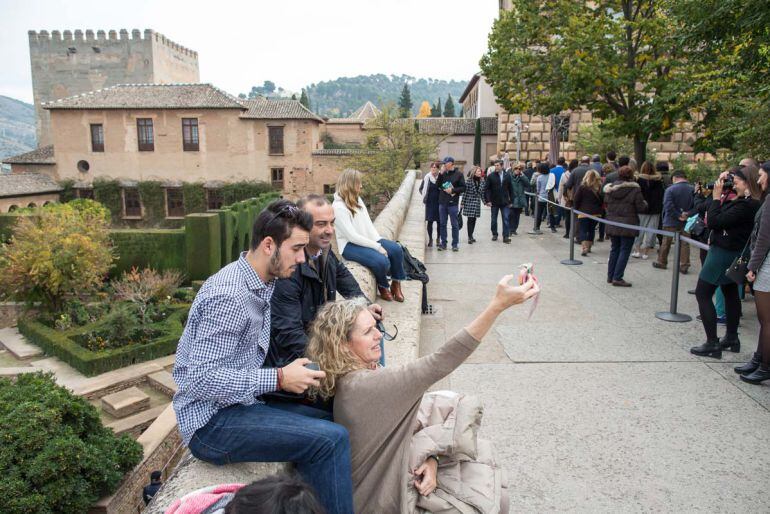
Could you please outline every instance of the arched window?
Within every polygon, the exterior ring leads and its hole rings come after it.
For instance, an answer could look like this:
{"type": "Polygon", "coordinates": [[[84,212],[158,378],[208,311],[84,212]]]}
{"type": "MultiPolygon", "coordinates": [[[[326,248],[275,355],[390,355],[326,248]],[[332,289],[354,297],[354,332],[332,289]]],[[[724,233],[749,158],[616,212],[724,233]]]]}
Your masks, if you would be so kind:
{"type": "Polygon", "coordinates": [[[30,202],[27,206],[29,208],[36,208],[37,206],[34,202],[30,202]]]}
{"type": "Polygon", "coordinates": [[[16,205],[12,205],[8,208],[8,212],[12,212],[16,211],[19,207],[16,205]]]}

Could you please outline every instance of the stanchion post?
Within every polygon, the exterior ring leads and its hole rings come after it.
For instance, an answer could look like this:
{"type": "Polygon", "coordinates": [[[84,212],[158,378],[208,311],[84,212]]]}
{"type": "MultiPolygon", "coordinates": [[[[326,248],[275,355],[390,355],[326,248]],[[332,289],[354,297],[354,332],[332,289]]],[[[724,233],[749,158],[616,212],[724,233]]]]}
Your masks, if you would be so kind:
{"type": "Polygon", "coordinates": [[[569,243],[569,259],[562,260],[560,264],[567,265],[582,265],[583,262],[575,259],[574,250],[574,241],[576,226],[576,219],[574,209],[570,209],[570,215],[571,219],[569,237],[568,239],[569,243]]]}
{"type": "Polygon", "coordinates": [[[675,322],[687,322],[692,320],[691,316],[683,314],[677,312],[679,281],[681,248],[680,233],[676,232],[674,235],[674,259],[672,277],[670,308],[668,312],[658,312],[655,314],[656,318],[666,321],[675,322]]]}
{"type": "Polygon", "coordinates": [[[533,235],[541,235],[542,231],[538,227],[540,216],[540,204],[539,200],[536,194],[533,196],[535,200],[535,216],[534,220],[533,229],[527,233],[533,235]]]}

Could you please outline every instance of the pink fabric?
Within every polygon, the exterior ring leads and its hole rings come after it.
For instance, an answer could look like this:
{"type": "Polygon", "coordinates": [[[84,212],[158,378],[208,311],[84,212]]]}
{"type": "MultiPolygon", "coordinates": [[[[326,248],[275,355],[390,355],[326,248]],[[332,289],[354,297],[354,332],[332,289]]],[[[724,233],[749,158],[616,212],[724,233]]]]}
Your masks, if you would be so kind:
{"type": "Polygon", "coordinates": [[[236,492],[245,485],[238,483],[234,484],[224,484],[211,486],[197,490],[177,500],[167,509],[165,514],[200,514],[219,500],[224,494],[236,492]]]}

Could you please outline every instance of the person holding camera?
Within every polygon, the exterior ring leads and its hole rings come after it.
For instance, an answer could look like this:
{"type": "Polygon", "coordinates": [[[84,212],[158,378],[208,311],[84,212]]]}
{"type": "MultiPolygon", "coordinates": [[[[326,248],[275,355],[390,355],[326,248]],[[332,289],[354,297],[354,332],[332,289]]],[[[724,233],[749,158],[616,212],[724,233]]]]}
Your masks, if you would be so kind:
{"type": "Polygon", "coordinates": [[[770,260],[766,259],[770,251],[770,210],[767,206],[767,197],[768,173],[770,173],[770,162],[765,162],[759,170],[759,184],[765,196],[765,200],[757,213],[750,243],[751,255],[747,266],[748,270],[747,278],[753,285],[754,296],[758,319],[760,324],[760,332],[757,348],[749,362],[734,368],[742,381],[753,384],[759,384],[770,379],[770,260]]]}
{"type": "Polygon", "coordinates": [[[711,232],[709,249],[697,282],[696,293],[701,319],[706,335],[706,343],[690,348],[692,354],[720,359],[723,348],[735,352],[740,352],[740,342],[737,331],[741,307],[738,288],[738,284],[725,273],[744,252],[753,229],[755,215],[760,206],[761,189],[758,183],[758,170],[754,167],[742,167],[723,172],[713,186],[712,200],[706,213],[706,223],[711,232]],[[721,289],[725,299],[727,334],[720,340],[717,336],[717,314],[712,298],[717,288],[721,289]]]}
{"type": "Polygon", "coordinates": [[[468,512],[491,513],[508,512],[499,467],[488,444],[474,437],[482,415],[480,405],[467,399],[462,403],[463,395],[453,395],[457,402],[448,402],[451,392],[423,398],[430,387],[462,364],[474,351],[499,316],[512,306],[525,303],[540,292],[534,276],[528,273],[522,285],[510,285],[513,275],[504,276],[497,284],[490,302],[476,318],[433,352],[405,365],[383,368],[376,365],[380,355],[379,339],[381,335],[374,318],[360,299],[326,303],[313,323],[307,354],[327,374],[309,394],[327,398],[334,397],[334,419],[349,430],[351,441],[351,458],[356,513],[437,512],[468,512]],[[455,428],[447,431],[434,423],[450,412],[455,414],[455,428]],[[426,425],[435,430],[424,430],[426,425]]]}
{"type": "Polygon", "coordinates": [[[459,251],[459,205],[460,195],[464,193],[466,189],[466,184],[462,172],[455,168],[453,157],[446,156],[443,160],[444,170],[439,173],[437,180],[440,189],[439,196],[439,241],[436,249],[444,252],[447,248],[447,223],[451,223],[451,241],[452,251],[459,251]]]}

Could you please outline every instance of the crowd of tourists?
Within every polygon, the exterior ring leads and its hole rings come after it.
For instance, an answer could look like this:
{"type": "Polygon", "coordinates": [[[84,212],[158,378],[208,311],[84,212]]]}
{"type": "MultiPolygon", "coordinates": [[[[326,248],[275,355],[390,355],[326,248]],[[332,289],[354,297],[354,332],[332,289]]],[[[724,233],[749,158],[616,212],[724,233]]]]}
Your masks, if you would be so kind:
{"type": "MultiPolygon", "coordinates": [[[[279,477],[249,485],[219,484],[180,498],[168,512],[267,512],[256,507],[283,505],[286,513],[354,513],[443,512],[459,508],[481,513],[507,511],[507,485],[490,444],[475,435],[483,413],[478,400],[458,394],[425,392],[467,359],[502,312],[533,297],[539,290],[534,278],[515,282],[511,275],[501,278],[482,313],[434,352],[404,366],[384,366],[383,325],[387,310],[366,295],[331,245],[334,238],[344,260],[355,261],[373,271],[381,300],[405,301],[399,283],[405,279],[402,246],[379,235],[361,198],[361,175],[350,169],[340,176],[332,203],[324,195],[309,195],[296,202],[276,200],[259,214],[253,226],[249,250],[204,282],[194,299],[177,351],[173,375],[178,389],[172,401],[183,442],[196,458],[218,465],[240,462],[291,462],[296,466],[297,477],[279,477]],[[458,431],[439,430],[445,416],[452,416],[458,431]]],[[[448,159],[442,173],[437,217],[444,217],[441,246],[446,247],[446,218],[453,220],[453,247],[456,247],[459,194],[484,196],[479,172],[467,182],[448,159]]]]}
{"type": "MultiPolygon", "coordinates": [[[[632,287],[624,277],[629,258],[652,260],[652,268],[666,271],[674,234],[694,240],[709,249],[699,249],[701,268],[696,288],[689,292],[696,296],[706,342],[690,349],[694,355],[719,358],[724,350],[739,352],[741,345],[738,335],[742,299],[748,294],[754,297],[760,325],[759,341],[751,361],[734,369],[743,381],[756,385],[770,379],[770,260],[770,208],[765,208],[770,162],[760,163],[750,158],[723,172],[711,182],[691,184],[684,170],[670,170],[668,163],[637,162],[630,157],[608,152],[603,162],[600,155],[586,156],[568,162],[561,156],[554,165],[547,162],[512,163],[508,158],[493,161],[487,171],[474,165],[463,182],[451,156],[433,164],[421,187],[425,204],[429,247],[433,245],[432,226],[438,220],[440,234],[447,223],[444,216],[432,216],[442,199],[433,192],[443,187],[448,173],[452,174],[453,201],[461,206],[450,222],[460,215],[467,217],[468,243],[475,243],[474,233],[482,202],[491,208],[491,240],[498,241],[498,218],[502,219],[503,243],[511,243],[511,235],[517,235],[522,212],[534,218],[534,233],[539,234],[544,220],[553,234],[564,224],[564,238],[571,238],[571,208],[576,212],[575,243],[580,243],[582,257],[590,254],[596,241],[610,240],[606,282],[617,287],[632,287]],[[720,339],[716,331],[719,324],[726,325],[726,334],[720,339]]],[[[689,244],[680,244],[679,273],[688,275],[691,264],[689,244]]],[[[452,250],[459,249],[458,232],[453,229],[452,250]]],[[[439,250],[447,249],[445,236],[438,244],[439,250]]]]}

